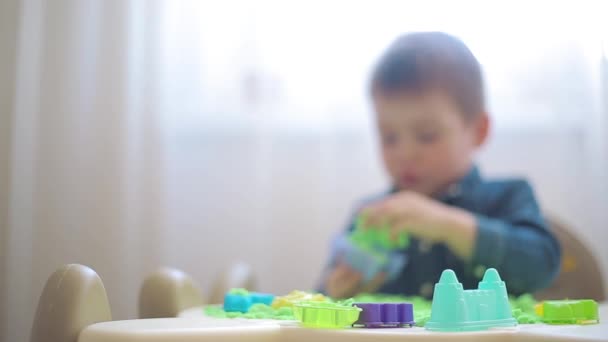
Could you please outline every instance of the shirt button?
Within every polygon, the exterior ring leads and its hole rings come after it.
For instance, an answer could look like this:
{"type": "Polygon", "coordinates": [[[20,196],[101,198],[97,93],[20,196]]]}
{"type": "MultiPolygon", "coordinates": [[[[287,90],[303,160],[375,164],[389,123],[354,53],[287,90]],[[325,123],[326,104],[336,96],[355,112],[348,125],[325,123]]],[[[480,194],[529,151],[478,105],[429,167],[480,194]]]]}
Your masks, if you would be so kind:
{"type": "Polygon", "coordinates": [[[420,296],[425,297],[430,297],[433,293],[434,288],[432,284],[430,282],[427,282],[423,283],[419,290],[420,296]]]}
{"type": "Polygon", "coordinates": [[[418,249],[420,253],[429,253],[432,248],[432,243],[428,241],[424,240],[420,240],[418,245],[418,249]]]}

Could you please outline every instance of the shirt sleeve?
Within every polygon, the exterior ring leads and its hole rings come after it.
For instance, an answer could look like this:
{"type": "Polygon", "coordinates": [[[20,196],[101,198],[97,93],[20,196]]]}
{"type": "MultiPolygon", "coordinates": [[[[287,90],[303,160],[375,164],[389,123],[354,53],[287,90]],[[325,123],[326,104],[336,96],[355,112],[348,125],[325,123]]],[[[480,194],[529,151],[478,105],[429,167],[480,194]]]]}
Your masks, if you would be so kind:
{"type": "Polygon", "coordinates": [[[561,259],[561,250],[557,240],[550,231],[541,214],[531,186],[525,180],[514,183],[500,201],[500,208],[497,215],[492,217],[476,214],[477,232],[473,257],[473,265],[496,268],[506,282],[510,292],[518,294],[528,292],[532,292],[548,286],[558,273],[561,259]]]}

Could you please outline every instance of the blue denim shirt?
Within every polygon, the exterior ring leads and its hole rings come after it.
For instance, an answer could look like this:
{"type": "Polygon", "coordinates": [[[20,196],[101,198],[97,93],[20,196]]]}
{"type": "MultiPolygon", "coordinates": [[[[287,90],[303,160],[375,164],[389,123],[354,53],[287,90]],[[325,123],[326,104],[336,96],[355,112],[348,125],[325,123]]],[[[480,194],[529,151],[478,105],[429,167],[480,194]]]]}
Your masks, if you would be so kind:
{"type": "MultiPolygon", "coordinates": [[[[434,285],[438,280],[442,271],[449,268],[454,270],[465,289],[476,288],[486,268],[496,268],[507,285],[510,294],[518,294],[535,291],[548,286],[559,271],[561,256],[560,245],[543,218],[531,187],[527,181],[521,179],[499,180],[490,181],[482,179],[477,168],[473,168],[463,179],[449,187],[445,194],[436,199],[442,203],[467,210],[476,216],[477,232],[472,260],[467,263],[457,256],[444,244],[429,244],[413,237],[407,249],[400,251],[406,255],[408,262],[397,277],[383,285],[377,292],[432,297],[434,285]]],[[[392,194],[394,190],[363,203],[369,203],[392,194]]],[[[354,229],[354,222],[350,222],[348,230],[354,229]]]]}

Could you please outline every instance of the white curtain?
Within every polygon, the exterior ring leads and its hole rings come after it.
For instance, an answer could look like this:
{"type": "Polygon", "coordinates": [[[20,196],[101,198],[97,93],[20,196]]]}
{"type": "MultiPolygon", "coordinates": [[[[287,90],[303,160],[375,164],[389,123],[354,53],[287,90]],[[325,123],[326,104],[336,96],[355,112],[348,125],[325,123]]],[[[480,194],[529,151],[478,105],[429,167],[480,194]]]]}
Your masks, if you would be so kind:
{"type": "Polygon", "coordinates": [[[208,289],[214,276],[236,260],[247,260],[256,270],[261,290],[276,292],[312,288],[326,255],[329,237],[343,225],[354,200],[383,190],[388,185],[379,162],[365,87],[368,69],[381,50],[399,33],[414,30],[447,30],[465,39],[485,67],[494,126],[491,142],[479,155],[482,168],[488,176],[525,175],[535,183],[543,207],[570,223],[598,257],[608,281],[608,252],[601,243],[607,241],[608,163],[607,61],[608,31],[601,21],[603,2],[559,3],[544,1],[498,5],[480,1],[359,1],[303,2],[292,1],[237,1],[5,0],[0,6],[0,110],[0,337],[10,341],[26,341],[36,303],[46,278],[60,263],[79,262],[93,267],[105,281],[115,319],[135,317],[138,287],[145,274],[161,264],[183,268],[208,289]]]}
{"type": "MultiPolygon", "coordinates": [[[[158,239],[164,220],[161,192],[163,188],[162,144],[159,126],[157,65],[158,51],[156,25],[158,4],[152,2],[94,1],[8,1],[5,6],[13,10],[1,13],[15,25],[12,48],[2,49],[2,54],[15,54],[9,74],[14,78],[10,100],[3,112],[3,124],[10,124],[10,141],[2,145],[2,155],[8,155],[8,163],[2,165],[9,178],[0,195],[7,205],[3,206],[2,251],[2,332],[5,341],[24,341],[28,338],[36,303],[48,276],[61,264],[77,262],[93,267],[104,280],[115,318],[135,317],[137,293],[142,277],[159,264],[158,239]]],[[[11,36],[1,43],[9,48],[11,36]]]]}

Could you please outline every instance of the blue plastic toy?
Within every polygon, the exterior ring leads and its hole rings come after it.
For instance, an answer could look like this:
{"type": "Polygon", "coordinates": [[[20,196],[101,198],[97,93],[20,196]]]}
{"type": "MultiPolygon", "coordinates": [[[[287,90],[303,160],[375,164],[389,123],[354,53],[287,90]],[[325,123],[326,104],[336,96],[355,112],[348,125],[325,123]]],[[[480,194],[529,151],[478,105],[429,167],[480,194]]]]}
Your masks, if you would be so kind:
{"type": "Polygon", "coordinates": [[[396,251],[376,249],[368,249],[362,248],[356,245],[347,236],[340,236],[334,242],[334,248],[335,254],[334,258],[339,258],[351,267],[362,274],[364,283],[370,281],[380,272],[385,272],[389,281],[399,275],[407,260],[405,255],[396,251]]]}
{"type": "Polygon", "coordinates": [[[250,293],[252,304],[257,304],[259,303],[267,305],[271,305],[275,297],[274,295],[270,294],[261,293],[257,293],[253,292],[255,293],[250,293]]]}
{"type": "Polygon", "coordinates": [[[254,304],[263,303],[261,304],[271,305],[273,301],[275,296],[271,294],[257,293],[253,292],[251,293],[246,290],[242,289],[234,289],[225,294],[224,301],[224,311],[229,312],[240,312],[245,313],[249,311],[250,307],[254,304]]]}

